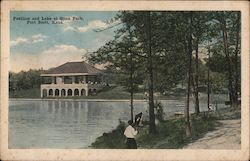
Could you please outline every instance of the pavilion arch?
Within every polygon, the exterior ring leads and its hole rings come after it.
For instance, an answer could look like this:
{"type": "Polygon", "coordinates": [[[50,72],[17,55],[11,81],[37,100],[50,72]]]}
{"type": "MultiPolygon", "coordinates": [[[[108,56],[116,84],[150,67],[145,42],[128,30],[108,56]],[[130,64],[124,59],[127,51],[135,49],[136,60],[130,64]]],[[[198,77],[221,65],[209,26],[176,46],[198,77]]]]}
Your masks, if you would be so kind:
{"type": "Polygon", "coordinates": [[[60,93],[59,89],[56,89],[55,92],[55,96],[59,96],[59,91],[60,93]]]}
{"type": "Polygon", "coordinates": [[[67,94],[68,96],[72,96],[72,89],[68,89],[67,94]]]}
{"type": "Polygon", "coordinates": [[[89,95],[92,94],[92,89],[89,89],[88,92],[89,95]]]}
{"type": "Polygon", "coordinates": [[[42,92],[42,97],[47,97],[47,89],[43,89],[42,92]]]}
{"type": "Polygon", "coordinates": [[[53,89],[49,89],[49,96],[53,96],[53,89]]]}
{"type": "Polygon", "coordinates": [[[81,89],[81,96],[86,96],[86,90],[85,89],[81,89]]]}
{"type": "Polygon", "coordinates": [[[79,96],[79,91],[80,90],[76,89],[74,91],[74,96],[79,96]]]}
{"type": "Polygon", "coordinates": [[[66,96],[66,91],[67,90],[63,89],[61,91],[61,96],[64,97],[66,96]]]}
{"type": "Polygon", "coordinates": [[[46,78],[42,83],[41,81],[40,92],[40,97],[51,97],[49,98],[56,97],[54,98],[63,97],[82,96],[86,96],[93,94],[94,89],[98,90],[104,87],[103,76],[104,73],[100,70],[89,64],[83,61],[78,61],[80,62],[67,62],[50,70],[44,72],[39,76],[46,78]],[[47,93],[45,90],[43,93],[43,89],[47,89],[47,93]],[[90,90],[88,89],[91,88],[90,90]]]}

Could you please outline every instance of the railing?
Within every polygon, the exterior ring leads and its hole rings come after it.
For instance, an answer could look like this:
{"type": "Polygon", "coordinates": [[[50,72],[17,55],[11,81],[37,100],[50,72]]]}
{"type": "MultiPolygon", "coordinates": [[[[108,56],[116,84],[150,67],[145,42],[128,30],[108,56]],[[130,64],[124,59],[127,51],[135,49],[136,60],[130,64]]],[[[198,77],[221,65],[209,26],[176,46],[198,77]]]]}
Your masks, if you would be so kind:
{"type": "Polygon", "coordinates": [[[79,83],[77,84],[41,84],[41,88],[43,89],[54,88],[86,88],[84,89],[89,88],[101,88],[105,85],[98,83],[100,84],[87,84],[79,83]]]}

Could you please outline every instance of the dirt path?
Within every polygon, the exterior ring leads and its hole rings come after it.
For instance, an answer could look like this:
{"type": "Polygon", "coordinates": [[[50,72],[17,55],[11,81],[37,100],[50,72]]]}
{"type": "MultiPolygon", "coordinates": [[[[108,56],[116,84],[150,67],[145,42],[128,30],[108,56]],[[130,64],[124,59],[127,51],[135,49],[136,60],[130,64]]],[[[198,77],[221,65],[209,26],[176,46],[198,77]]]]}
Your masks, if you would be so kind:
{"type": "Polygon", "coordinates": [[[186,146],[182,148],[187,149],[240,149],[241,135],[241,123],[240,119],[236,119],[238,120],[222,120],[218,121],[223,125],[218,126],[214,131],[209,132],[206,134],[201,138],[192,143],[191,143],[186,146]]]}

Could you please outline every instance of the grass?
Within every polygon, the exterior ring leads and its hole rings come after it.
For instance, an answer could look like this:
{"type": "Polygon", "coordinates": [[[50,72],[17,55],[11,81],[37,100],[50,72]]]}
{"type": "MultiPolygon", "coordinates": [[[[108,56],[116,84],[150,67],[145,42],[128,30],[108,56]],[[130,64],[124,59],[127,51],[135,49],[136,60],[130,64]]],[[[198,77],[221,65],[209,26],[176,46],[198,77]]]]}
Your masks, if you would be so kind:
{"type": "MultiPolygon", "coordinates": [[[[112,86],[108,87],[105,87],[100,91],[97,94],[93,95],[77,97],[58,97],[56,98],[71,99],[130,99],[130,93],[126,91],[123,87],[119,86],[112,86]]],[[[9,94],[10,98],[40,98],[40,88],[34,88],[32,89],[23,90],[15,91],[16,92],[10,91],[9,94]]],[[[183,89],[181,90],[177,88],[177,89],[169,93],[171,93],[172,94],[160,95],[159,94],[155,96],[155,99],[161,100],[174,99],[182,99],[184,94],[183,89]]],[[[211,99],[212,100],[216,100],[218,104],[219,103],[224,103],[227,99],[228,98],[224,95],[219,95],[213,96],[212,94],[211,99]],[[216,97],[217,98],[212,98],[212,97],[216,97]]],[[[142,91],[139,93],[135,93],[134,95],[134,99],[147,99],[142,91]]],[[[207,95],[203,93],[201,93],[200,98],[199,96],[200,101],[206,101],[207,99],[207,95]]],[[[48,99],[50,98],[52,99],[56,97],[47,97],[48,99]]]]}
{"type": "MultiPolygon", "coordinates": [[[[139,133],[136,139],[139,148],[146,149],[175,149],[183,147],[184,145],[201,137],[207,132],[213,130],[216,124],[216,117],[212,116],[199,117],[191,116],[192,132],[192,137],[187,138],[185,134],[185,121],[183,117],[176,118],[172,118],[161,122],[156,126],[157,130],[157,134],[154,135],[148,134],[148,125],[145,125],[143,128],[139,129],[139,133]]],[[[97,138],[95,142],[91,146],[91,148],[101,149],[105,148],[110,149],[116,148],[117,149],[125,149],[125,138],[123,134],[126,124],[122,122],[117,128],[109,133],[105,133],[101,136],[97,138]]]]}
{"type": "MultiPolygon", "coordinates": [[[[158,134],[152,135],[148,133],[148,128],[149,126],[145,123],[144,127],[139,129],[139,133],[136,138],[138,146],[138,148],[145,149],[177,149],[181,148],[189,143],[194,141],[204,136],[206,133],[215,129],[215,127],[220,126],[219,120],[236,119],[241,119],[241,108],[226,108],[220,109],[218,111],[210,113],[206,112],[201,114],[197,116],[192,114],[190,118],[191,125],[192,137],[187,138],[185,134],[185,117],[173,117],[163,121],[156,125],[157,133],[158,134]]],[[[89,147],[97,149],[111,149],[115,148],[118,149],[122,149],[126,148],[125,145],[125,137],[123,133],[127,124],[121,121],[117,128],[112,131],[108,133],[104,133],[102,136],[98,137],[94,143],[89,147]]]]}
{"type": "MultiPolygon", "coordinates": [[[[59,97],[57,98],[70,99],[130,99],[130,93],[124,90],[124,88],[120,86],[109,86],[111,87],[106,87],[101,90],[103,91],[101,91],[96,94],[87,96],[73,97],[59,97]]],[[[10,98],[40,98],[40,89],[38,88],[34,88],[32,89],[23,90],[15,91],[10,91],[9,94],[10,98]]],[[[143,93],[135,93],[134,95],[134,99],[145,99],[145,97],[143,93]]],[[[168,99],[171,97],[167,96],[156,96],[157,99],[168,99]]],[[[51,97],[46,97],[49,98],[51,97]]]]}
{"type": "Polygon", "coordinates": [[[229,120],[234,119],[241,119],[241,111],[240,109],[242,108],[223,108],[225,109],[221,109],[219,110],[215,113],[216,117],[222,120],[226,120],[231,119],[229,120]]]}
{"type": "Polygon", "coordinates": [[[108,133],[103,133],[103,135],[97,138],[95,142],[93,144],[92,142],[91,148],[102,149],[104,149],[108,147],[110,149],[124,149],[126,148],[125,143],[126,138],[125,137],[123,134],[123,133],[125,129],[125,124],[124,122],[120,122],[120,123],[116,129],[108,133]]]}
{"type": "Polygon", "coordinates": [[[19,90],[18,90],[14,92],[15,91],[10,91],[9,93],[9,97],[12,98],[40,98],[40,89],[38,88],[31,88],[33,89],[19,90]]]}
{"type": "MultiPolygon", "coordinates": [[[[75,97],[59,97],[57,98],[70,99],[130,99],[130,93],[125,91],[122,86],[113,86],[109,87],[106,87],[102,89],[103,90],[94,95],[85,96],[75,97]]],[[[24,89],[17,91],[10,91],[9,94],[10,98],[40,98],[40,88],[31,88],[33,89],[28,89],[24,90],[24,89]]],[[[141,93],[135,93],[134,98],[137,99],[144,99],[144,95],[141,93]]],[[[46,97],[49,98],[51,97],[46,97]]]]}
{"type": "MultiPolygon", "coordinates": [[[[119,86],[112,86],[110,87],[106,87],[99,92],[95,95],[93,95],[81,97],[80,98],[97,99],[130,99],[130,93],[125,91],[123,87],[119,86]]],[[[144,99],[143,94],[141,93],[135,93],[134,98],[137,99],[144,99]]]]}

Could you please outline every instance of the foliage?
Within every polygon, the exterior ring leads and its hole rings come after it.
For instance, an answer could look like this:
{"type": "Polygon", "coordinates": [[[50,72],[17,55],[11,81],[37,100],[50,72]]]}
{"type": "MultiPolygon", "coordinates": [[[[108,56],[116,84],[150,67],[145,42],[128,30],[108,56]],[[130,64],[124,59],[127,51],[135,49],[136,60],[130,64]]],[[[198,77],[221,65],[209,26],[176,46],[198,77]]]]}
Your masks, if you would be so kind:
{"type": "Polygon", "coordinates": [[[214,14],[214,20],[218,27],[217,28],[217,35],[219,36],[215,37],[222,42],[215,45],[211,48],[215,50],[214,54],[215,53],[224,55],[227,64],[226,66],[225,73],[227,77],[228,84],[229,98],[231,105],[232,106],[237,107],[238,105],[238,94],[240,90],[240,54],[241,50],[240,49],[241,43],[240,39],[241,27],[241,16],[240,12],[227,12],[223,11],[216,14],[214,14]],[[217,50],[220,49],[222,50],[217,50]]]}
{"type": "Polygon", "coordinates": [[[125,143],[126,139],[123,133],[124,133],[125,127],[125,123],[120,121],[120,123],[117,128],[109,133],[103,133],[103,135],[97,138],[95,142],[91,145],[92,148],[105,149],[107,148],[112,149],[124,149],[126,148],[125,143]]]}
{"type": "Polygon", "coordinates": [[[13,91],[9,91],[9,97],[12,98],[40,98],[40,88],[32,88],[28,89],[22,89],[13,91]]]}
{"type": "Polygon", "coordinates": [[[131,93],[131,103],[133,99],[133,89],[138,90],[139,85],[143,84],[149,95],[149,113],[150,126],[149,131],[155,132],[154,99],[153,93],[157,91],[164,93],[172,88],[176,87],[179,83],[187,82],[187,105],[186,109],[187,115],[186,123],[190,134],[189,114],[189,96],[192,91],[195,97],[195,113],[199,114],[199,83],[205,83],[210,86],[212,84],[212,88],[217,91],[221,88],[227,87],[229,92],[229,98],[232,103],[237,102],[240,83],[240,63],[239,59],[240,55],[240,12],[228,12],[224,11],[218,12],[193,12],[189,11],[179,12],[149,11],[120,11],[116,18],[120,20],[123,25],[116,32],[115,39],[111,41],[97,51],[89,60],[99,63],[107,63],[114,69],[117,76],[116,83],[120,84],[127,88],[131,93]],[[211,70],[214,72],[210,78],[206,78],[206,73],[211,70]],[[205,55],[209,55],[209,60],[204,58],[205,55]]]}
{"type": "MultiPolygon", "coordinates": [[[[192,130],[193,134],[191,138],[187,138],[185,135],[185,123],[183,117],[177,118],[173,118],[160,122],[157,126],[157,134],[153,135],[148,133],[148,127],[147,125],[141,129],[139,129],[139,133],[136,138],[137,142],[139,148],[144,149],[174,149],[181,148],[189,142],[198,139],[203,136],[207,132],[213,130],[216,123],[216,118],[212,116],[208,117],[204,117],[200,116],[201,117],[192,117],[191,120],[192,126],[192,130]]],[[[90,147],[98,149],[108,148],[125,149],[125,138],[123,134],[125,128],[125,124],[121,123],[116,129],[109,133],[105,133],[104,135],[99,137],[90,147]]]]}
{"type": "Polygon", "coordinates": [[[161,102],[157,102],[155,103],[156,105],[155,104],[156,112],[156,117],[159,121],[163,121],[164,119],[164,115],[163,106],[161,102]]]}
{"type": "Polygon", "coordinates": [[[12,91],[26,90],[28,89],[40,87],[40,85],[42,82],[42,77],[40,77],[40,74],[44,72],[43,70],[34,70],[30,69],[29,71],[22,71],[18,73],[9,72],[9,90],[12,91]]]}

